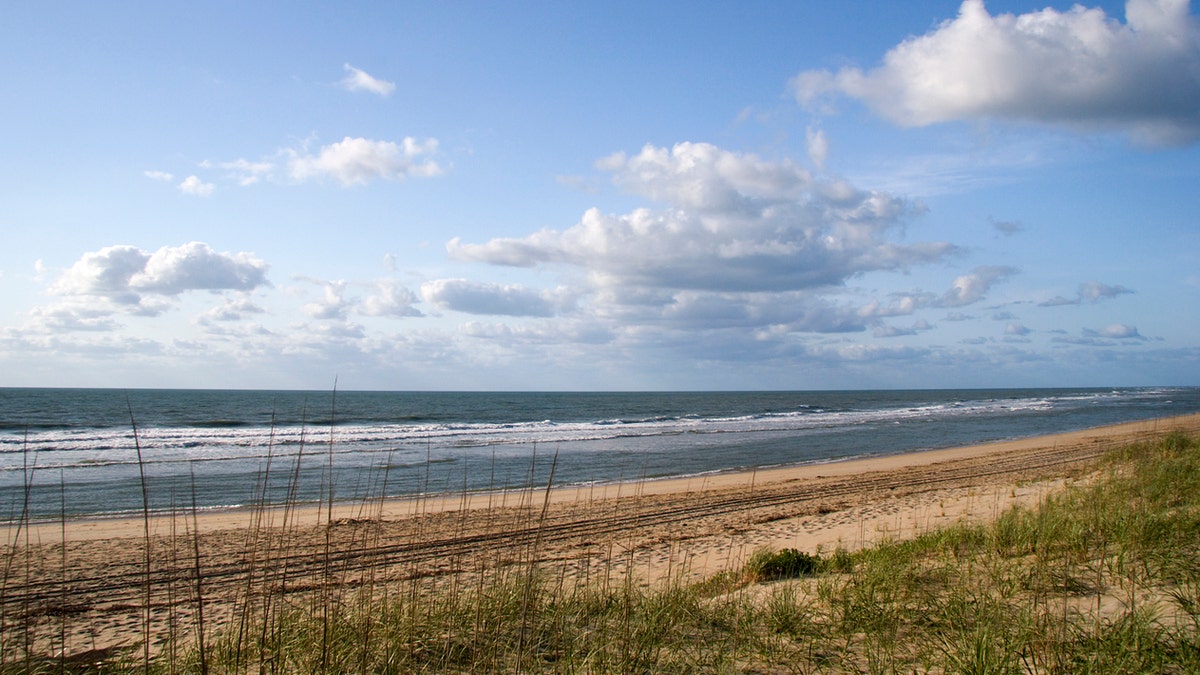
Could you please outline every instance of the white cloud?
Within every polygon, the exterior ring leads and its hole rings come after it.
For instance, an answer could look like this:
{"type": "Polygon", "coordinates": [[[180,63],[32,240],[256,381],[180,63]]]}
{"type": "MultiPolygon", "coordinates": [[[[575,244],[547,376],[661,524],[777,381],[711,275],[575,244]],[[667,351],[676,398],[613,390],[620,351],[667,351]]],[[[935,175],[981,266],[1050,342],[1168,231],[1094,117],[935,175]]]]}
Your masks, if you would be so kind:
{"type": "Polygon", "coordinates": [[[417,296],[395,279],[381,279],[367,282],[339,280],[327,281],[305,277],[298,280],[322,287],[321,298],[302,305],[301,310],[311,318],[321,320],[346,320],[352,313],[364,316],[398,318],[423,316],[422,312],[413,306],[418,300],[417,296]],[[358,288],[368,289],[365,294],[357,293],[358,288]]]}
{"type": "Polygon", "coordinates": [[[264,160],[255,162],[241,158],[236,160],[224,162],[216,162],[206,161],[201,163],[201,168],[215,168],[224,170],[241,186],[247,186],[255,184],[266,178],[270,178],[277,168],[274,162],[264,160]]]}
{"type": "MultiPolygon", "coordinates": [[[[244,187],[267,181],[291,180],[297,184],[315,180],[333,179],[346,186],[361,184],[377,179],[402,180],[409,176],[426,177],[440,175],[444,169],[431,157],[438,153],[438,140],[431,138],[423,140],[407,137],[398,142],[346,137],[341,141],[323,146],[314,153],[309,151],[307,142],[296,148],[281,148],[272,155],[256,161],[240,158],[228,161],[202,161],[199,166],[203,169],[224,172],[224,178],[244,187]]],[[[201,196],[210,196],[215,189],[214,183],[206,183],[197,176],[190,176],[178,186],[184,192],[201,196]]]]}
{"type": "MultiPolygon", "coordinates": [[[[847,282],[866,273],[904,272],[913,267],[945,260],[959,249],[946,242],[903,242],[903,225],[923,208],[883,192],[863,190],[845,181],[816,179],[804,168],[788,161],[770,161],[700,143],[681,143],[671,148],[644,147],[637,155],[614,154],[597,162],[622,189],[658,203],[621,214],[606,214],[595,208],[587,210],[577,224],[562,230],[544,229],[521,238],[500,238],[473,245],[455,237],[446,245],[450,257],[496,265],[527,267],[559,267],[570,284],[575,315],[618,328],[626,338],[641,330],[652,330],[663,343],[684,340],[726,344],[731,333],[751,331],[775,342],[777,336],[858,332],[874,328],[881,337],[933,329],[924,319],[905,329],[883,325],[884,318],[909,315],[923,308],[966,305],[980,300],[994,283],[1015,271],[1009,268],[979,268],[957,280],[955,288],[943,297],[923,292],[893,293],[886,300],[865,298],[847,282]]],[[[553,308],[546,291],[457,280],[431,282],[422,287],[422,297],[437,307],[473,313],[547,317],[563,310],[553,308]]]]}
{"type": "Polygon", "coordinates": [[[874,304],[863,307],[836,303],[808,291],[731,293],[715,293],[699,291],[679,291],[668,295],[660,304],[622,305],[622,300],[610,301],[604,308],[610,317],[623,324],[659,325],[664,328],[689,332],[757,329],[765,327],[783,333],[845,333],[862,331],[882,318],[902,314],[874,304]]]}
{"type": "Polygon", "coordinates": [[[262,314],[267,311],[247,297],[239,298],[224,298],[222,304],[211,308],[202,314],[198,319],[200,323],[205,324],[215,321],[220,322],[227,322],[240,321],[250,314],[262,314]]]}
{"type": "Polygon", "coordinates": [[[425,301],[442,309],[474,314],[543,317],[550,317],[570,308],[573,299],[569,293],[552,291],[543,291],[515,285],[507,285],[470,281],[463,279],[442,279],[424,283],[421,287],[421,294],[425,301]]]}
{"type": "Polygon", "coordinates": [[[130,287],[140,291],[168,295],[177,295],[188,290],[237,290],[246,291],[268,284],[266,277],[267,265],[251,254],[245,253],[230,254],[216,252],[205,243],[191,242],[178,247],[162,247],[146,260],[144,269],[130,278],[130,287]]]}
{"type": "MultiPolygon", "coordinates": [[[[372,287],[374,292],[363,300],[359,309],[360,313],[369,316],[394,317],[421,317],[423,313],[412,305],[419,300],[410,290],[395,280],[383,279],[374,283],[372,287]]],[[[394,267],[394,259],[392,265],[394,267]]]]}
{"type": "Polygon", "coordinates": [[[875,327],[873,333],[876,338],[886,338],[916,335],[921,332],[932,330],[934,327],[924,320],[920,320],[908,327],[902,327],[885,324],[881,324],[875,327]]]}
{"type": "Polygon", "coordinates": [[[332,178],[344,185],[362,184],[374,179],[401,180],[409,176],[434,176],[442,173],[441,166],[427,157],[436,153],[438,145],[436,138],[420,141],[407,136],[401,143],[346,137],[342,141],[324,146],[315,155],[292,152],[288,164],[289,175],[295,180],[301,182],[316,179],[332,178]]]}
{"type": "Polygon", "coordinates": [[[1071,299],[1060,296],[1056,296],[1037,304],[1042,307],[1050,307],[1070,305],[1078,305],[1085,301],[1095,303],[1105,299],[1112,299],[1121,295],[1134,293],[1134,291],[1121,285],[1111,285],[1096,281],[1091,281],[1080,284],[1075,298],[1071,299]]]}
{"type": "Polygon", "coordinates": [[[205,183],[197,175],[190,175],[178,184],[178,188],[182,193],[197,196],[206,197],[211,196],[215,189],[215,185],[211,183],[205,183]]]}
{"type": "Polygon", "coordinates": [[[150,179],[162,182],[174,182],[174,175],[170,173],[156,170],[147,170],[143,174],[150,179]]]}
{"type": "Polygon", "coordinates": [[[367,91],[385,97],[389,96],[397,86],[392,82],[376,78],[359,69],[348,64],[344,64],[344,69],[348,74],[341,82],[342,86],[350,91],[367,91]]]}
{"type": "Polygon", "coordinates": [[[249,290],[269,284],[265,275],[269,266],[249,253],[217,253],[204,243],[193,242],[177,247],[163,247],[152,254],[132,246],[112,246],[85,254],[60,276],[49,290],[56,295],[96,298],[121,307],[127,313],[154,315],[166,309],[167,305],[160,296],[171,297],[191,290],[249,290]]]}
{"type": "Polygon", "coordinates": [[[95,252],[86,253],[51,286],[51,292],[57,294],[102,297],[118,304],[133,305],[140,301],[141,295],[130,287],[131,277],[144,270],[149,254],[133,246],[109,246],[95,252]]]}
{"type": "Polygon", "coordinates": [[[974,269],[971,273],[957,277],[954,281],[951,289],[947,291],[940,301],[940,306],[947,307],[961,307],[981,300],[991,288],[995,284],[1015,274],[1016,270],[1012,267],[998,266],[985,266],[974,269]]]}
{"type": "Polygon", "coordinates": [[[1070,299],[1059,296],[1054,297],[1038,303],[1038,306],[1045,307],[1051,307],[1071,305],[1079,305],[1079,299],[1070,299]]]}
{"type": "Polygon", "coordinates": [[[1093,347],[1109,347],[1123,344],[1128,345],[1134,342],[1145,342],[1149,339],[1142,335],[1135,326],[1117,323],[1109,325],[1100,329],[1082,329],[1080,338],[1063,335],[1052,338],[1052,342],[1063,344],[1093,347]]]}
{"type": "Polygon", "coordinates": [[[1027,327],[1019,322],[1009,322],[1005,328],[1005,335],[1012,336],[1025,336],[1033,332],[1027,327]]]}
{"type": "Polygon", "coordinates": [[[814,166],[818,169],[823,169],[829,150],[829,144],[828,139],[823,130],[810,127],[806,130],[806,142],[808,155],[814,166]]]}
{"type": "MultiPolygon", "coordinates": [[[[614,182],[630,192],[681,208],[715,212],[735,212],[776,204],[790,202],[826,186],[815,183],[807,170],[789,161],[776,162],[764,161],[754,155],[733,153],[707,143],[681,142],[669,149],[646,145],[639,154],[629,157],[622,151],[597,161],[597,167],[612,173],[614,182]]],[[[849,188],[831,183],[830,188],[838,191],[849,188]]]]}
{"type": "MultiPolygon", "coordinates": [[[[250,254],[216,253],[204,243],[193,242],[177,247],[163,247],[152,254],[132,246],[112,246],[86,253],[51,284],[48,291],[64,299],[53,304],[32,309],[23,330],[39,333],[61,333],[81,331],[113,331],[122,327],[111,318],[118,314],[147,317],[156,317],[174,306],[171,299],[186,292],[199,290],[218,291],[228,290],[249,291],[269,284],[265,277],[267,265],[250,254]]],[[[231,320],[234,312],[251,313],[257,309],[249,300],[227,301],[223,307],[214,308],[200,317],[199,321],[231,320]]]]}
{"type": "Polygon", "coordinates": [[[1123,286],[1119,285],[1110,285],[1095,281],[1090,281],[1080,285],[1078,293],[1080,299],[1096,302],[1102,299],[1111,299],[1121,295],[1134,293],[1134,291],[1123,286]]]}
{"type": "Polygon", "coordinates": [[[511,326],[501,323],[486,324],[472,321],[462,324],[459,328],[459,333],[467,337],[484,339],[512,346],[530,345],[541,347],[567,344],[600,345],[611,342],[615,336],[609,329],[598,325],[569,322],[544,323],[532,326],[525,325],[511,326]]]}
{"type": "Polygon", "coordinates": [[[925,35],[909,38],[886,53],[882,65],[872,70],[806,71],[793,78],[791,86],[800,103],[822,107],[827,93],[838,93],[864,101],[878,114],[902,126],[921,126],[954,120],[992,118],[1063,125],[1086,130],[1119,130],[1129,133],[1136,143],[1152,146],[1183,145],[1200,139],[1200,30],[1186,0],[1130,0],[1126,6],[1126,24],[1109,18],[1102,9],[1087,9],[1077,4],[1063,13],[1051,8],[1020,15],[990,15],[981,0],[964,0],[957,15],[925,35]]]}
{"type": "Polygon", "coordinates": [[[1097,337],[1113,339],[1122,339],[1145,340],[1146,338],[1140,334],[1135,326],[1123,324],[1111,324],[1099,330],[1085,329],[1083,333],[1085,337],[1097,337]]]}
{"type": "Polygon", "coordinates": [[[321,300],[306,304],[301,308],[310,318],[326,320],[331,319],[345,319],[354,305],[354,301],[345,297],[346,282],[341,280],[322,282],[323,290],[321,300]]]}
{"type": "Polygon", "coordinates": [[[346,340],[358,340],[366,337],[365,327],[359,324],[348,322],[328,322],[315,325],[308,325],[301,327],[303,331],[312,333],[320,337],[337,341],[346,340]]]}
{"type": "Polygon", "coordinates": [[[843,182],[813,180],[806,170],[789,162],[771,162],[700,143],[680,143],[670,149],[647,146],[633,158],[618,152],[597,164],[612,173],[616,183],[627,190],[665,204],[660,210],[641,208],[620,216],[589,209],[577,224],[562,231],[546,229],[520,239],[495,239],[482,244],[468,244],[455,237],[446,247],[453,258],[512,266],[559,264],[585,269],[597,285],[722,292],[795,290],[837,286],[858,273],[881,270],[898,270],[939,260],[956,248],[945,242],[899,244],[888,236],[919,209],[887,193],[861,190],[843,182]]]}
{"type": "Polygon", "coordinates": [[[874,364],[895,361],[907,362],[914,361],[929,357],[929,350],[923,348],[909,347],[891,347],[858,343],[842,345],[821,351],[814,351],[814,356],[824,359],[832,363],[847,362],[865,362],[874,364]]]}
{"type": "Polygon", "coordinates": [[[43,307],[36,307],[30,313],[30,320],[26,328],[36,333],[58,333],[82,331],[92,331],[105,332],[115,330],[121,326],[113,320],[111,311],[84,303],[74,302],[67,302],[43,307]]]}

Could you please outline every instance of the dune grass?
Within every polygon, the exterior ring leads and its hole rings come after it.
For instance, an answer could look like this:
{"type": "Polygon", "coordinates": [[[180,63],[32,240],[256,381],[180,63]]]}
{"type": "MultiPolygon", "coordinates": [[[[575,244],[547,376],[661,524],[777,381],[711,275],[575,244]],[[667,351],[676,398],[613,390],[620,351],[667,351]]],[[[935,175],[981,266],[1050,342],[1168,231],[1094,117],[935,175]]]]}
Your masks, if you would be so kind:
{"type": "MultiPolygon", "coordinates": [[[[952,526],[858,551],[759,551],[743,565],[695,584],[679,574],[653,584],[642,583],[635,571],[578,575],[555,563],[537,563],[536,542],[511,560],[438,577],[415,574],[400,580],[363,580],[352,589],[334,578],[308,591],[269,592],[287,580],[249,581],[234,622],[177,631],[170,645],[148,659],[141,645],[103,661],[102,672],[210,673],[413,673],[478,672],[645,673],[740,672],[775,673],[1200,673],[1200,439],[1177,434],[1149,443],[1130,445],[1110,454],[1094,478],[1045,497],[1037,507],[1007,510],[988,524],[952,526]]],[[[0,645],[1,672],[68,672],[92,668],[30,653],[22,633],[8,617],[0,645]]],[[[529,491],[531,520],[538,518],[537,498],[529,491]]]]}

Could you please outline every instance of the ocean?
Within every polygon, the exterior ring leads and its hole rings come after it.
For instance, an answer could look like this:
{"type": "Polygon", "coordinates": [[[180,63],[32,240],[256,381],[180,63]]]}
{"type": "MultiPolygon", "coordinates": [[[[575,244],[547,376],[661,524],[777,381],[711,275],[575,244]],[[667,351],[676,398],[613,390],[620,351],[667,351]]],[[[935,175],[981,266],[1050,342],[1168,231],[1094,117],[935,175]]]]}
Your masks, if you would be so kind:
{"type": "Polygon", "coordinates": [[[349,500],[408,495],[525,488],[552,483],[564,486],[643,480],[908,452],[1082,429],[1102,425],[1200,412],[1200,388],[1162,388],[894,391],[552,393],[136,390],[0,388],[0,521],[141,514],[144,485],[151,510],[160,512],[183,508],[215,509],[299,501],[349,500]]]}

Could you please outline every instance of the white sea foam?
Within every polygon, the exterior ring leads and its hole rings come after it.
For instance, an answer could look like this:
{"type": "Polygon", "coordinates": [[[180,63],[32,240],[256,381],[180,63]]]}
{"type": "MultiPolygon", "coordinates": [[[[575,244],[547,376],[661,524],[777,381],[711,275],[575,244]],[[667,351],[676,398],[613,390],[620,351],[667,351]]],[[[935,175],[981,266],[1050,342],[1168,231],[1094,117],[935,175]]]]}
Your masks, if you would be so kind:
{"type": "MultiPolygon", "coordinates": [[[[734,393],[728,414],[719,414],[724,402],[719,395],[697,396],[698,406],[658,405],[651,395],[628,394],[633,414],[625,414],[619,394],[602,400],[605,413],[586,418],[587,411],[558,404],[572,416],[539,415],[533,420],[505,419],[492,408],[490,421],[472,421],[466,403],[455,411],[456,419],[378,414],[329,425],[242,423],[224,412],[201,424],[140,423],[136,432],[125,426],[52,428],[49,424],[19,432],[13,422],[0,430],[0,498],[13,502],[32,476],[80,485],[136,486],[139,445],[142,464],[153,477],[182,485],[194,470],[212,507],[243,502],[270,457],[275,471],[294,466],[299,456],[312,473],[303,478],[317,484],[330,459],[349,484],[370,484],[364,473],[390,466],[399,490],[425,490],[417,481],[440,481],[453,488],[469,481],[471,490],[528,480],[537,456],[563,455],[559,479],[574,484],[685,475],[701,476],[734,468],[839,459],[886,449],[892,452],[1067,429],[1070,424],[1091,425],[1123,421],[1132,415],[1186,412],[1167,402],[1179,399],[1200,410],[1200,392],[1193,389],[1161,389],[1032,391],[1010,396],[999,392],[889,393],[844,393],[775,396],[752,410],[734,393]],[[459,471],[454,484],[446,471],[459,471]]],[[[98,487],[91,508],[131,508],[109,500],[98,487]]],[[[520,395],[509,408],[520,413],[520,395]]]]}

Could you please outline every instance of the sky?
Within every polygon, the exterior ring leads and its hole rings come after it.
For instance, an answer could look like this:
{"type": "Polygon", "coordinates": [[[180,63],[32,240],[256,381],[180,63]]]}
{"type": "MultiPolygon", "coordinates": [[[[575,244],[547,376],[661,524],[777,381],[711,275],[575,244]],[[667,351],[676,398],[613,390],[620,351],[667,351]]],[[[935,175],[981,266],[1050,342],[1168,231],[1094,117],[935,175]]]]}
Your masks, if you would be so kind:
{"type": "Polygon", "coordinates": [[[436,390],[717,390],[1200,385],[1200,20],[1186,0],[1132,0],[1127,3],[1005,2],[474,2],[246,3],[14,3],[0,22],[0,125],[0,386],[436,390]]]}

